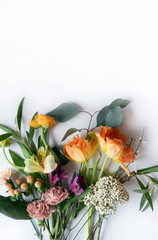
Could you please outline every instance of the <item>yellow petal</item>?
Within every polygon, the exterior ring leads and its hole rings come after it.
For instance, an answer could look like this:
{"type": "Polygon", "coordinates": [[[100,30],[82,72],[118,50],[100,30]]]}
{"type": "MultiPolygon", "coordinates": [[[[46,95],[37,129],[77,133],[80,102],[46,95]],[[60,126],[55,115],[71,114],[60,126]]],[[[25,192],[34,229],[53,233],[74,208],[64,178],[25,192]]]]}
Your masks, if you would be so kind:
{"type": "Polygon", "coordinates": [[[53,155],[49,155],[45,158],[44,163],[44,172],[42,173],[49,173],[55,170],[57,166],[57,163],[56,163],[53,155]]]}
{"type": "Polygon", "coordinates": [[[79,148],[75,147],[66,146],[65,148],[67,153],[73,161],[80,162],[85,162],[86,160],[83,153],[79,148]]]}
{"type": "Polygon", "coordinates": [[[25,167],[24,171],[30,173],[39,172],[43,173],[43,169],[44,170],[37,161],[36,162],[33,158],[31,159],[25,159],[25,167]]]}
{"type": "Polygon", "coordinates": [[[105,142],[104,138],[102,138],[99,132],[95,133],[96,137],[97,135],[98,141],[98,142],[102,151],[105,152],[106,152],[106,140],[105,142]]]}

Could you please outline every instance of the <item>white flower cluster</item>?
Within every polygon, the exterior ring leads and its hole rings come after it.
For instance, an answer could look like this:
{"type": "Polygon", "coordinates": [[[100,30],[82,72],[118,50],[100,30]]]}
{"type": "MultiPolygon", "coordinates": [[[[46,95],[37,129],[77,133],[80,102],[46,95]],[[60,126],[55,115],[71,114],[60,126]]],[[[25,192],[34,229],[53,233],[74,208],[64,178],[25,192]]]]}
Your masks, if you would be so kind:
{"type": "Polygon", "coordinates": [[[88,193],[84,198],[84,202],[87,206],[94,205],[99,214],[103,215],[103,214],[107,215],[114,214],[116,211],[116,204],[118,203],[122,204],[126,203],[129,199],[129,194],[126,189],[124,189],[123,185],[114,178],[110,176],[108,177],[102,177],[95,185],[91,185],[91,187],[88,193]]]}

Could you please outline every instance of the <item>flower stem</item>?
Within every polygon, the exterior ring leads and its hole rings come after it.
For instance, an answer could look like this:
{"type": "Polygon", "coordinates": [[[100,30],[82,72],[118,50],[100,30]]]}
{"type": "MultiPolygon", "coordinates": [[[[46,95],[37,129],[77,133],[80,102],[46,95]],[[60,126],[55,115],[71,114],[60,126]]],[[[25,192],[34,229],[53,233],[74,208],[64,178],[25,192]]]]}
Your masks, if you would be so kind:
{"type": "Polygon", "coordinates": [[[49,234],[51,240],[53,240],[53,236],[50,230],[48,225],[46,223],[44,219],[44,225],[46,228],[49,234]]]}
{"type": "Polygon", "coordinates": [[[3,145],[3,153],[7,161],[11,166],[15,168],[24,170],[24,167],[13,165],[15,164],[11,163],[7,156],[5,152],[5,147],[3,145]]]}
{"type": "Polygon", "coordinates": [[[90,185],[90,175],[89,166],[87,161],[85,161],[86,166],[87,170],[86,173],[86,177],[87,185],[90,185]]]}
{"type": "Polygon", "coordinates": [[[41,239],[42,233],[41,235],[33,219],[30,220],[34,229],[36,233],[38,238],[41,239]]]}
{"type": "Polygon", "coordinates": [[[104,171],[106,165],[109,157],[107,155],[106,157],[103,164],[99,174],[99,176],[98,180],[101,178],[104,171]]]}
{"type": "Polygon", "coordinates": [[[98,240],[100,239],[101,229],[103,221],[103,220],[102,218],[99,224],[99,229],[97,239],[98,240]]]}
{"type": "Polygon", "coordinates": [[[100,161],[101,157],[102,154],[99,152],[100,153],[100,157],[99,158],[95,164],[93,169],[92,178],[92,183],[95,184],[97,180],[97,168],[100,161]]]}

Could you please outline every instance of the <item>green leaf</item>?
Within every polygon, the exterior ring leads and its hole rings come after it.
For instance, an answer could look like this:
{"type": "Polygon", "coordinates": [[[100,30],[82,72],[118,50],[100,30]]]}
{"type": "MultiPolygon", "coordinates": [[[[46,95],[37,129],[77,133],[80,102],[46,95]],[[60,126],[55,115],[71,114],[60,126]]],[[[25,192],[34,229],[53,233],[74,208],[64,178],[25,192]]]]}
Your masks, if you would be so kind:
{"type": "Polygon", "coordinates": [[[115,108],[111,109],[110,110],[107,114],[106,119],[106,125],[111,127],[113,128],[117,128],[121,123],[123,118],[122,114],[122,110],[121,107],[117,106],[115,108]]]}
{"type": "MultiPolygon", "coordinates": [[[[37,151],[34,141],[32,139],[31,144],[30,146],[29,146],[33,154],[37,155],[37,151]]],[[[29,142],[29,133],[26,131],[27,137],[29,142]]]]}
{"type": "Polygon", "coordinates": [[[0,124],[0,129],[1,129],[7,133],[13,134],[12,135],[16,140],[21,141],[21,138],[17,132],[10,128],[4,125],[0,124]]]}
{"type": "Polygon", "coordinates": [[[135,191],[133,192],[140,193],[146,193],[151,191],[151,189],[143,189],[139,190],[141,189],[137,189],[132,191],[135,191]]]}
{"type": "MultiPolygon", "coordinates": [[[[148,192],[146,193],[144,193],[147,200],[152,210],[153,210],[153,205],[151,197],[148,192]]],[[[138,183],[141,189],[146,189],[143,183],[136,177],[138,183]]]]}
{"type": "MultiPolygon", "coordinates": [[[[114,100],[111,104],[105,107],[98,113],[97,118],[97,126],[101,126],[100,125],[104,126],[108,125],[106,121],[107,116],[110,110],[110,109],[114,109],[116,107],[124,108],[125,107],[129,104],[129,101],[127,100],[122,99],[118,98],[119,99],[114,100]]],[[[120,125],[119,123],[118,127],[120,125]]]]}
{"type": "Polygon", "coordinates": [[[97,118],[97,126],[103,125],[101,126],[106,126],[106,119],[107,115],[110,110],[110,109],[107,108],[109,107],[106,107],[104,108],[98,113],[97,118]]]}
{"type": "Polygon", "coordinates": [[[71,203],[77,202],[85,197],[88,192],[90,188],[89,186],[85,191],[84,189],[84,192],[68,200],[65,204],[62,209],[62,211],[65,211],[67,208],[71,203]]]}
{"type": "MultiPolygon", "coordinates": [[[[146,201],[146,199],[145,194],[142,194],[142,197],[140,203],[139,211],[142,209],[146,201]]],[[[148,189],[149,185],[149,184],[148,182],[145,188],[148,189]]]]}
{"type": "MultiPolygon", "coordinates": [[[[148,202],[142,211],[143,212],[150,206],[149,202],[148,202]]],[[[151,199],[152,200],[153,200],[154,194],[154,189],[151,193],[151,197],[150,195],[151,199]]]]}
{"type": "MultiPolygon", "coordinates": [[[[36,129],[30,126],[29,131],[29,145],[30,147],[33,139],[33,138],[35,130],[36,129]]],[[[34,120],[38,113],[37,111],[33,116],[32,119],[33,120],[34,120]]]]}
{"type": "Polygon", "coordinates": [[[143,173],[141,174],[145,173],[146,174],[154,172],[158,172],[158,166],[154,166],[152,167],[141,169],[140,169],[136,172],[140,174],[143,173]]]}
{"type": "Polygon", "coordinates": [[[70,128],[69,131],[68,129],[61,141],[63,141],[69,136],[74,133],[78,131],[80,132],[82,130],[74,128],[70,128]]]}
{"type": "Polygon", "coordinates": [[[10,137],[11,136],[13,135],[10,133],[6,134],[4,134],[0,135],[0,141],[2,141],[10,137]]]}
{"type": "Polygon", "coordinates": [[[73,117],[78,113],[80,112],[80,109],[74,105],[70,103],[64,103],[60,105],[52,111],[46,114],[49,116],[54,117],[55,121],[60,122],[65,122],[69,120],[73,117]]]}
{"type": "Polygon", "coordinates": [[[1,213],[7,216],[8,217],[18,220],[30,220],[31,218],[29,216],[27,211],[26,210],[28,204],[24,202],[18,200],[14,202],[10,200],[10,197],[4,197],[0,195],[0,213],[1,213]]]}
{"type": "Polygon", "coordinates": [[[31,156],[30,150],[22,143],[18,143],[22,151],[25,158],[30,158],[31,156]]]}
{"type": "Polygon", "coordinates": [[[119,98],[115,100],[109,105],[110,110],[111,109],[114,108],[118,106],[122,108],[126,107],[129,103],[131,101],[119,98]]]}
{"type": "Polygon", "coordinates": [[[148,176],[154,184],[158,187],[158,180],[157,180],[154,178],[150,176],[148,176]]]}
{"type": "Polygon", "coordinates": [[[17,122],[19,131],[21,131],[21,126],[22,114],[24,99],[25,98],[23,98],[20,103],[18,108],[17,115],[17,122]]]}
{"type": "Polygon", "coordinates": [[[52,149],[58,157],[60,161],[61,165],[66,165],[69,161],[69,159],[62,153],[63,151],[63,145],[57,145],[52,148],[52,149]]]}
{"type": "Polygon", "coordinates": [[[38,139],[38,149],[42,146],[44,146],[43,142],[41,138],[41,136],[39,136],[38,139]]]}
{"type": "MultiPolygon", "coordinates": [[[[24,159],[16,153],[14,152],[15,151],[9,150],[10,155],[13,161],[16,166],[25,167],[25,162],[24,164],[25,159],[24,159]]],[[[20,169],[18,170],[20,171],[25,175],[27,176],[28,174],[24,171],[20,169]]]]}

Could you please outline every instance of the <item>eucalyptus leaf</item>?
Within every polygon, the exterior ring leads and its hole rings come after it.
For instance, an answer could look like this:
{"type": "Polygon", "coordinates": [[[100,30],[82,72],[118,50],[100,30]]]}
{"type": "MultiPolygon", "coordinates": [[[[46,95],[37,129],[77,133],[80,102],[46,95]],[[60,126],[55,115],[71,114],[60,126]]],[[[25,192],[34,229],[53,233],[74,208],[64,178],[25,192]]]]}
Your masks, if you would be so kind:
{"type": "Polygon", "coordinates": [[[4,197],[0,195],[0,213],[1,213],[7,216],[8,217],[9,217],[16,220],[30,220],[31,218],[29,216],[27,211],[26,210],[28,204],[25,202],[21,202],[23,201],[18,200],[14,202],[10,200],[10,197],[4,197]]]}
{"type": "Polygon", "coordinates": [[[108,112],[106,118],[106,125],[111,127],[113,128],[117,128],[121,123],[123,118],[122,114],[122,110],[121,107],[117,106],[115,107],[108,112]]]}
{"type": "Polygon", "coordinates": [[[63,103],[53,110],[50,112],[46,114],[49,116],[54,117],[55,121],[60,122],[65,122],[69,120],[73,117],[78,113],[80,112],[80,109],[74,105],[70,103],[63,103]]]}
{"type": "Polygon", "coordinates": [[[61,141],[63,141],[69,136],[74,133],[78,131],[82,131],[79,129],[73,128],[69,128],[71,129],[68,129],[61,141]]]}
{"type": "Polygon", "coordinates": [[[111,109],[117,107],[118,106],[122,108],[126,107],[130,102],[131,101],[127,100],[124,99],[119,98],[115,100],[107,107],[111,109]]]}
{"type": "Polygon", "coordinates": [[[21,126],[22,114],[23,108],[24,98],[23,98],[20,103],[18,109],[17,113],[17,117],[15,118],[17,118],[17,122],[19,131],[21,131],[21,126]]]}
{"type": "Polygon", "coordinates": [[[69,159],[64,155],[63,150],[63,145],[57,145],[52,148],[52,149],[58,157],[60,161],[61,166],[62,165],[66,165],[69,161],[69,159]]]}
{"type": "Polygon", "coordinates": [[[109,107],[106,107],[104,108],[98,113],[97,118],[97,126],[103,125],[101,126],[106,126],[106,119],[107,115],[110,110],[110,109],[107,108],[109,107]]]}
{"type": "Polygon", "coordinates": [[[2,141],[10,137],[11,136],[13,135],[10,133],[6,133],[8,134],[4,134],[0,135],[0,141],[2,141]]]}

